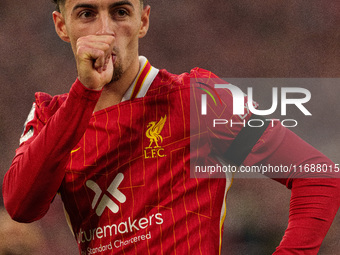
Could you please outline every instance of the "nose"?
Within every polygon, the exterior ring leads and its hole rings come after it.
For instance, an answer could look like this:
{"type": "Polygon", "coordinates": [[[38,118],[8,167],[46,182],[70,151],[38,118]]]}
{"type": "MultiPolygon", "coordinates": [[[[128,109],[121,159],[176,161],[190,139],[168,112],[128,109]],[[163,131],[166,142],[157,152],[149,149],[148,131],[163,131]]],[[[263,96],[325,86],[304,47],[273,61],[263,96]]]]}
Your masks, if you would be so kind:
{"type": "Polygon", "coordinates": [[[101,14],[97,21],[98,23],[98,29],[96,34],[99,35],[115,35],[113,28],[114,26],[111,19],[109,15],[107,15],[101,14]]]}

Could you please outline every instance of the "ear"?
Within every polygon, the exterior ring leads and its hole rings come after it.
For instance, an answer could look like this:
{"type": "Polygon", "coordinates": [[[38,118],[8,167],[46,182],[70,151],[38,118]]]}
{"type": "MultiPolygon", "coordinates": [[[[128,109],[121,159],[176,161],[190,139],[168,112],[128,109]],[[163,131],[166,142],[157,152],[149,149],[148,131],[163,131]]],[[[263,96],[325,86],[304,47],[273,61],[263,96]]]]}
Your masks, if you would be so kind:
{"type": "Polygon", "coordinates": [[[141,20],[141,26],[139,32],[139,38],[143,38],[146,35],[149,28],[149,20],[151,7],[148,4],[147,7],[146,5],[142,11],[141,20]]]}
{"type": "Polygon", "coordinates": [[[63,16],[60,12],[54,11],[52,15],[53,15],[53,19],[55,27],[56,32],[61,39],[66,42],[70,42],[70,39],[67,33],[65,22],[65,20],[63,16]]]}

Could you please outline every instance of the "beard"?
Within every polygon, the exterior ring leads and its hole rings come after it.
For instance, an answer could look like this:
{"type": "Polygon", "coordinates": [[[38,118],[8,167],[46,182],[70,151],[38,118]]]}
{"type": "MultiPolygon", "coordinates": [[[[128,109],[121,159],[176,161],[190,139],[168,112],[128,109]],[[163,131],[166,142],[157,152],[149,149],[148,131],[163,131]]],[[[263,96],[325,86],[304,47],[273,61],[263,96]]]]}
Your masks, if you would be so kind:
{"type": "Polygon", "coordinates": [[[122,66],[119,62],[115,64],[114,67],[113,73],[112,77],[111,82],[115,82],[119,80],[123,74],[123,68],[122,66]]]}
{"type": "Polygon", "coordinates": [[[113,47],[113,52],[115,52],[116,56],[116,60],[113,67],[113,73],[112,77],[111,82],[115,82],[119,80],[122,77],[123,73],[123,68],[122,64],[120,60],[120,52],[118,48],[119,47],[113,47]]]}

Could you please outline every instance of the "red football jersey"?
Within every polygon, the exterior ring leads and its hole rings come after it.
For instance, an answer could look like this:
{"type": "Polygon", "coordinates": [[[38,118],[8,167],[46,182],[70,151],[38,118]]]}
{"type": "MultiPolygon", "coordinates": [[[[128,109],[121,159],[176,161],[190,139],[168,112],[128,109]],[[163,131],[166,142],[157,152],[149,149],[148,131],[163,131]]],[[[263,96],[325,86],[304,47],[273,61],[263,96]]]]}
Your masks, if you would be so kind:
{"type": "MultiPolygon", "coordinates": [[[[241,131],[243,125],[221,126],[213,130],[206,124],[213,118],[221,118],[238,123],[249,120],[251,114],[247,113],[243,116],[232,115],[232,95],[226,90],[220,91],[221,107],[213,109],[208,116],[202,118],[198,111],[199,91],[192,87],[191,80],[198,82],[217,77],[209,71],[196,68],[182,75],[176,75],[152,67],[146,59],[140,57],[141,68],[137,77],[124,96],[121,104],[92,113],[101,92],[87,90],[77,79],[68,94],[52,97],[43,93],[36,93],[36,101],[27,121],[17,152],[10,169],[6,174],[3,187],[4,201],[13,218],[27,222],[39,219],[45,214],[57,191],[61,194],[69,221],[81,254],[219,254],[221,250],[221,241],[226,210],[226,196],[232,182],[232,176],[227,175],[223,178],[213,178],[209,174],[199,179],[191,168],[191,162],[203,165],[213,165],[226,155],[241,131]]],[[[337,196],[339,182],[326,180],[321,182],[298,180],[293,182],[288,172],[280,181],[293,189],[290,222],[287,232],[277,252],[283,254],[296,248],[318,250],[338,207],[338,202],[332,202],[337,196]],[[308,203],[319,206],[304,214],[304,218],[296,217],[308,203]],[[320,203],[320,194],[327,194],[327,199],[320,203]],[[306,242],[305,236],[310,236],[314,239],[306,242]]],[[[260,163],[285,164],[300,164],[304,162],[331,162],[313,148],[295,137],[292,133],[276,123],[265,131],[259,140],[248,148],[250,153],[243,163],[249,165],[260,163]]]]}
{"type": "MultiPolygon", "coordinates": [[[[215,77],[212,73],[196,68],[190,74],[174,75],[164,70],[160,71],[151,66],[145,58],[141,58],[141,69],[136,79],[124,96],[120,104],[93,113],[84,135],[70,153],[63,180],[59,190],[74,234],[82,254],[111,254],[121,253],[166,254],[216,254],[220,252],[225,210],[226,193],[232,182],[231,178],[197,178],[190,176],[190,142],[197,138],[207,131],[190,129],[190,78],[215,77]]],[[[35,138],[67,98],[68,94],[52,97],[38,92],[34,109],[35,114],[26,126],[25,135],[21,138],[21,142],[35,138]]],[[[199,158],[207,158],[210,151],[204,142],[201,146],[199,158]]],[[[17,155],[24,149],[24,145],[18,149],[17,155]]]]}
{"type": "Polygon", "coordinates": [[[84,136],[71,153],[70,160],[66,168],[66,174],[60,190],[61,195],[80,249],[83,254],[109,253],[146,254],[217,254],[219,250],[224,216],[223,206],[225,199],[225,192],[231,184],[230,179],[198,179],[190,177],[190,139],[194,134],[190,132],[190,94],[190,86],[184,86],[190,78],[200,74],[198,70],[189,75],[179,76],[171,75],[164,70],[159,72],[147,62],[143,63],[144,67],[124,98],[129,99],[119,104],[94,113],[84,136]]]}

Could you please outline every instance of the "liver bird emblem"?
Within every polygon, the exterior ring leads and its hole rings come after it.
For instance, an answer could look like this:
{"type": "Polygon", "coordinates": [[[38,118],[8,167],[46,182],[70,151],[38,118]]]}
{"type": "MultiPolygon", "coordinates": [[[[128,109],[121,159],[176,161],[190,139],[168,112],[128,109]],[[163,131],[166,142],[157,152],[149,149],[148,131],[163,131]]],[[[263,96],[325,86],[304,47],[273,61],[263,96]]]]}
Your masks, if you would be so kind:
{"type": "Polygon", "coordinates": [[[161,118],[158,122],[154,121],[149,122],[149,123],[147,126],[148,128],[146,132],[146,136],[150,139],[150,143],[148,147],[145,148],[153,148],[151,147],[153,143],[155,144],[154,148],[159,148],[158,142],[163,142],[163,139],[161,135],[160,134],[165,124],[167,118],[166,114],[163,118],[162,116],[161,118]]]}

